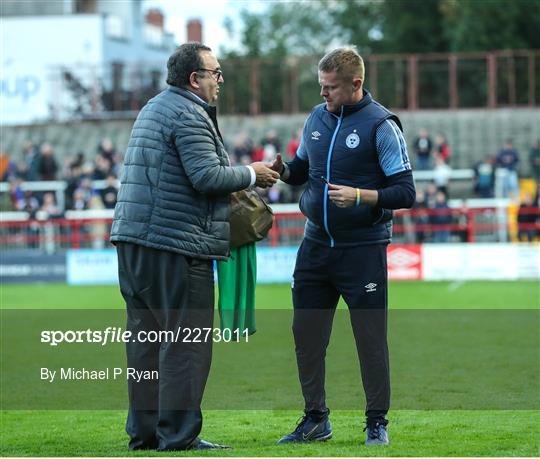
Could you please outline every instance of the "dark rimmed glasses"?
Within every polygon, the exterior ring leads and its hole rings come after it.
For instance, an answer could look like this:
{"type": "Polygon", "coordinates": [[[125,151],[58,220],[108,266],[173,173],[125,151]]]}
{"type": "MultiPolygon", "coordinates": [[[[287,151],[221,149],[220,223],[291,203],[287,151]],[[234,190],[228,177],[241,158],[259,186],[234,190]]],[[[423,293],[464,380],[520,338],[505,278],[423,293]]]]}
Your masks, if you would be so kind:
{"type": "Polygon", "coordinates": [[[200,68],[196,70],[199,71],[205,71],[210,72],[215,79],[217,81],[219,81],[222,77],[223,79],[223,73],[221,70],[217,70],[202,68],[200,68]]]}

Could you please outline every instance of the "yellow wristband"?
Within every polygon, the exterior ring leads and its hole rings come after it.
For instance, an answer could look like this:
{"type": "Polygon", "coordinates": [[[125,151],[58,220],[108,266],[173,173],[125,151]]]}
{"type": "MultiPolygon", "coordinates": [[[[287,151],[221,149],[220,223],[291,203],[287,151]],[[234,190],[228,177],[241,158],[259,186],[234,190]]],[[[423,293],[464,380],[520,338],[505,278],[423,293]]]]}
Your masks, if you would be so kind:
{"type": "Polygon", "coordinates": [[[356,206],[360,206],[359,205],[361,201],[361,196],[360,189],[358,188],[356,188],[356,206]]]}

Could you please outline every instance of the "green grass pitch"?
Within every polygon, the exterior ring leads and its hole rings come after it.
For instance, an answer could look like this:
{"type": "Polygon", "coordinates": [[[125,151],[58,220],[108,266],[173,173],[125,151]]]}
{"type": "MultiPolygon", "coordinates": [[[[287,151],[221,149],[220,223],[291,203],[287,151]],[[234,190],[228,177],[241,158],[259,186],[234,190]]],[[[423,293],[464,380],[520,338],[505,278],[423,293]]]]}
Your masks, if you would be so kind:
{"type": "MultiPolygon", "coordinates": [[[[394,410],[389,413],[391,446],[383,448],[363,447],[362,414],[360,410],[333,410],[331,416],[335,438],[327,442],[292,446],[275,446],[277,439],[292,429],[301,413],[300,405],[297,410],[206,410],[202,437],[208,440],[231,445],[231,450],[203,453],[177,452],[174,456],[459,456],[540,456],[540,412],[536,410],[394,410]]],[[[5,456],[164,456],[153,452],[132,453],[127,450],[127,437],[124,431],[125,412],[116,410],[99,411],[87,410],[10,411],[4,409],[1,414],[1,436],[0,453],[5,456]]],[[[390,286],[390,307],[396,309],[540,309],[540,294],[538,282],[393,282],[390,286]]],[[[3,286],[0,293],[1,309],[103,309],[124,308],[117,286],[91,287],[71,287],[64,285],[3,286]]],[[[291,309],[289,285],[259,285],[257,291],[257,307],[261,309],[291,309]]],[[[300,391],[299,387],[291,387],[291,391],[300,391]]]]}

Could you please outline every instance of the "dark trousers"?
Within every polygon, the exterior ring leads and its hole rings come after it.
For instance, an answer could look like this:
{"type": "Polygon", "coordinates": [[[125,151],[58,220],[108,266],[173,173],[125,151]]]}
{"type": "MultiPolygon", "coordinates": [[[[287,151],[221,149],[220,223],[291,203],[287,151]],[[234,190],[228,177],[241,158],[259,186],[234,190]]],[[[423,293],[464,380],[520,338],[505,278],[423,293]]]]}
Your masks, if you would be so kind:
{"type": "Polygon", "coordinates": [[[340,249],[323,246],[304,239],[297,255],[292,292],[294,308],[293,330],[300,381],[305,402],[305,409],[318,415],[327,412],[325,396],[325,357],[330,338],[334,314],[339,299],[342,295],[348,306],[361,370],[361,376],[366,398],[366,415],[369,420],[383,420],[389,408],[390,394],[389,359],[387,341],[387,277],[386,244],[359,246],[340,249]]]}
{"type": "Polygon", "coordinates": [[[186,329],[213,327],[214,290],[212,261],[196,259],[166,251],[156,250],[129,243],[119,243],[117,247],[120,288],[127,307],[127,330],[132,332],[132,339],[126,343],[127,366],[138,371],[158,371],[159,379],[140,380],[128,379],[129,408],[126,430],[130,438],[129,449],[147,449],[172,450],[189,448],[200,432],[202,425],[201,402],[210,367],[212,350],[212,339],[197,343],[185,342],[186,329]],[[180,326],[182,330],[179,334],[180,340],[176,340],[175,334],[180,326]],[[160,331],[162,335],[158,342],[154,338],[160,331]],[[173,332],[166,337],[165,331],[173,332]]]}

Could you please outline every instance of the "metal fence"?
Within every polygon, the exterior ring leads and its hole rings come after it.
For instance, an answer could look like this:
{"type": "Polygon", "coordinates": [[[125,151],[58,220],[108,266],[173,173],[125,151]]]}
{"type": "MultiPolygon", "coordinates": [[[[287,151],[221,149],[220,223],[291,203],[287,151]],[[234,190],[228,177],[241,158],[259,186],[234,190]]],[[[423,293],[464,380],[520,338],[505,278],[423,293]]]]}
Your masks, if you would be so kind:
{"type": "MultiPolygon", "coordinates": [[[[451,208],[443,209],[422,209],[402,210],[395,212],[393,228],[394,236],[393,240],[398,243],[453,242],[506,242],[510,240],[537,240],[540,236],[540,208],[528,209],[525,214],[534,216],[532,221],[518,223],[518,210],[516,206],[500,200],[495,200],[478,207],[472,199],[466,206],[453,202],[451,208]]],[[[111,211],[68,211],[63,218],[49,219],[43,216],[31,220],[25,212],[2,213],[0,221],[0,251],[36,249],[50,254],[67,249],[90,248],[100,249],[109,246],[109,233],[112,220],[111,211]]],[[[299,245],[303,237],[306,220],[295,205],[276,205],[275,222],[267,238],[259,243],[262,246],[290,246],[299,245]]]]}
{"type": "MultiPolygon", "coordinates": [[[[514,50],[483,53],[456,53],[365,55],[366,86],[379,101],[392,109],[405,110],[514,107],[523,106],[535,107],[540,105],[540,50],[514,50]]],[[[221,62],[225,80],[220,100],[220,112],[226,114],[296,113],[309,111],[313,106],[321,101],[317,76],[317,63],[320,56],[300,57],[290,56],[282,59],[228,59],[221,62]]],[[[98,117],[121,115],[137,111],[153,96],[163,89],[166,75],[163,63],[137,66],[116,62],[106,67],[54,68],[50,76],[52,82],[51,111],[53,118],[63,118],[71,116],[98,117]]]]}

